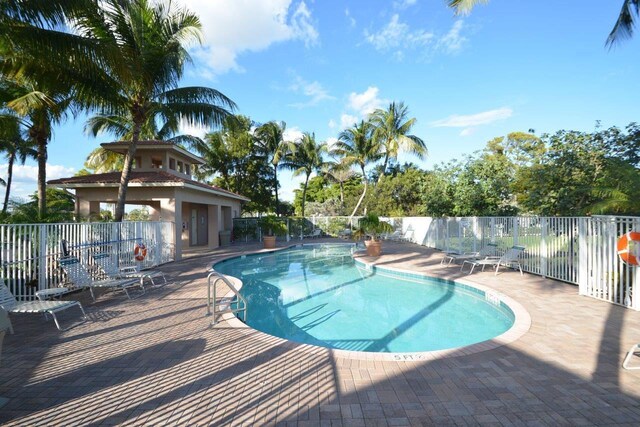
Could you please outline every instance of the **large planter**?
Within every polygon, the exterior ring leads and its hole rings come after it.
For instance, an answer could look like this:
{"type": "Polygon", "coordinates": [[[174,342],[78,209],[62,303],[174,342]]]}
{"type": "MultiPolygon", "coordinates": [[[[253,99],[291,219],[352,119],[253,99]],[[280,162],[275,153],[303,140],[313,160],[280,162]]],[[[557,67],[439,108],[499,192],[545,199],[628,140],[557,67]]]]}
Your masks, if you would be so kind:
{"type": "Polygon", "coordinates": [[[368,256],[372,256],[377,257],[381,255],[381,253],[382,241],[378,240],[369,240],[364,242],[366,247],[366,251],[368,256]]]}
{"type": "Polygon", "coordinates": [[[267,249],[271,249],[275,248],[276,238],[276,236],[263,236],[263,240],[264,248],[267,249]]]}

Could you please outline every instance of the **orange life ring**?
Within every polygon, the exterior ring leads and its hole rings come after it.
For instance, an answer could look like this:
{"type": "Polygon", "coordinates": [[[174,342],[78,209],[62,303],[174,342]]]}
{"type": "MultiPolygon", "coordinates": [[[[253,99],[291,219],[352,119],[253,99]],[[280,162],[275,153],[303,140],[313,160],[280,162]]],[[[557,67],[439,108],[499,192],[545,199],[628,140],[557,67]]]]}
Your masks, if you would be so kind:
{"type": "Polygon", "coordinates": [[[147,249],[145,245],[141,243],[139,244],[135,244],[134,251],[134,256],[136,261],[142,261],[146,258],[147,254],[147,249]]]}
{"type": "Polygon", "coordinates": [[[640,232],[630,231],[619,238],[617,242],[617,252],[621,259],[627,264],[636,266],[640,264],[640,260],[637,255],[637,251],[630,251],[630,242],[636,242],[636,244],[640,244],[640,232]]]}

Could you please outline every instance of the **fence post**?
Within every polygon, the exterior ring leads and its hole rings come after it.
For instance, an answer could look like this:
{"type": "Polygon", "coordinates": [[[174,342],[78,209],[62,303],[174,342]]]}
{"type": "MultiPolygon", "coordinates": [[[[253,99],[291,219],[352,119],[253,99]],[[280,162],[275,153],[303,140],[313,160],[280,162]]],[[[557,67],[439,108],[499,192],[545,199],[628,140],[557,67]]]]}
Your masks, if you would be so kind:
{"type": "Polygon", "coordinates": [[[588,287],[589,268],[588,264],[589,240],[587,233],[588,233],[588,223],[592,220],[589,218],[579,218],[578,227],[578,244],[579,248],[578,263],[578,273],[579,295],[588,295],[587,291],[588,287]]]}
{"type": "Polygon", "coordinates": [[[495,217],[491,217],[490,220],[490,242],[495,243],[495,217]]]}
{"type": "Polygon", "coordinates": [[[47,289],[47,268],[46,270],[47,262],[47,239],[48,235],[47,230],[47,226],[43,224],[40,227],[39,240],[38,265],[38,289],[43,290],[47,289]]]}
{"type": "Polygon", "coordinates": [[[513,245],[518,245],[519,235],[518,237],[519,217],[513,217],[513,245]]]}
{"type": "Polygon", "coordinates": [[[290,221],[288,217],[286,220],[286,230],[287,228],[286,235],[286,242],[289,242],[290,240],[290,221]]]}
{"type": "Polygon", "coordinates": [[[548,234],[548,219],[545,217],[541,217],[540,220],[541,233],[540,252],[540,276],[546,277],[547,275],[548,267],[547,263],[548,259],[547,238],[548,234]]]}

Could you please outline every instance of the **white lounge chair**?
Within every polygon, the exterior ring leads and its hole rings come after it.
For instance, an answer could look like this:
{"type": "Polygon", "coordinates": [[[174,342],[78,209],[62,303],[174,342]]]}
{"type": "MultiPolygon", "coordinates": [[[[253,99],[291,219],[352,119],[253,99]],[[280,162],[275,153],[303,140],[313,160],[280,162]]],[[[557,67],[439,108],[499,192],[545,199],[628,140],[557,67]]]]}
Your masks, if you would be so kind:
{"type": "MultiPolygon", "coordinates": [[[[86,315],[81,305],[78,301],[34,301],[18,302],[4,283],[0,283],[0,306],[10,313],[29,313],[50,314],[53,318],[57,328],[62,331],[66,329],[61,328],[55,313],[71,308],[75,306],[79,307],[82,312],[83,320],[86,321],[86,315]]],[[[9,321],[9,331],[13,335],[13,328],[9,321]]]]}
{"type": "Polygon", "coordinates": [[[304,236],[306,238],[312,238],[321,237],[322,235],[322,230],[319,228],[317,228],[313,230],[313,232],[304,236]]]}
{"type": "Polygon", "coordinates": [[[106,275],[111,279],[118,279],[135,278],[140,280],[140,285],[144,290],[144,281],[149,280],[153,286],[155,284],[154,278],[162,278],[165,284],[167,283],[167,279],[163,272],[158,270],[140,270],[135,266],[120,267],[117,255],[109,252],[100,252],[92,254],[92,257],[95,262],[106,275]]]}
{"type": "Polygon", "coordinates": [[[90,275],[83,264],[75,257],[68,257],[59,259],[59,264],[67,276],[68,280],[73,283],[76,287],[81,288],[88,287],[95,302],[94,288],[105,288],[115,290],[123,290],[130,300],[128,288],[134,286],[140,286],[144,294],[144,287],[140,284],[140,280],[135,278],[119,279],[94,280],[90,275]]]}
{"type": "Polygon", "coordinates": [[[640,344],[635,344],[629,351],[622,364],[623,368],[629,370],[636,370],[640,369],[640,366],[629,366],[629,362],[630,363],[632,358],[636,353],[640,353],[640,344]]]}
{"type": "Polygon", "coordinates": [[[478,251],[474,252],[469,252],[460,254],[451,252],[446,252],[441,261],[441,264],[447,263],[449,265],[454,262],[483,259],[492,256],[496,256],[498,244],[494,243],[488,243],[478,251]]]}
{"type": "Polygon", "coordinates": [[[482,266],[482,271],[484,271],[485,266],[490,265],[494,267],[496,276],[501,266],[512,268],[518,268],[521,275],[523,275],[522,266],[518,259],[525,250],[525,246],[513,246],[503,255],[500,257],[488,257],[484,259],[476,260],[467,260],[463,262],[460,271],[463,271],[465,264],[471,264],[471,269],[469,274],[473,273],[475,267],[482,266]]]}

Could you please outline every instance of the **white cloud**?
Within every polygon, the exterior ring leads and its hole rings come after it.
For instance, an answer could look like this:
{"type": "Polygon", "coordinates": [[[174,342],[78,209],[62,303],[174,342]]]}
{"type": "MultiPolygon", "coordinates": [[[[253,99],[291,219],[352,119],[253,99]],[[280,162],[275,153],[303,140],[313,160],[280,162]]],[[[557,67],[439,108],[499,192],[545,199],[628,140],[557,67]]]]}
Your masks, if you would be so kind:
{"type": "Polygon", "coordinates": [[[475,129],[473,128],[465,128],[460,132],[460,136],[465,137],[465,136],[469,136],[475,133],[475,129]]]}
{"type": "Polygon", "coordinates": [[[189,124],[187,121],[181,121],[179,125],[179,134],[186,135],[197,136],[195,137],[203,138],[206,133],[210,132],[210,129],[207,127],[198,126],[189,124]]]}
{"type": "Polygon", "coordinates": [[[373,112],[375,109],[380,108],[385,101],[379,98],[379,88],[374,86],[370,86],[362,93],[353,92],[349,95],[347,107],[356,112],[361,118],[373,112]]]}
{"type": "Polygon", "coordinates": [[[395,0],[393,3],[393,7],[397,9],[405,9],[416,4],[418,0],[395,0]]]}
{"type": "Polygon", "coordinates": [[[311,82],[307,82],[299,76],[295,76],[294,81],[288,88],[296,93],[300,93],[309,98],[307,102],[304,102],[291,104],[291,106],[298,108],[313,106],[324,100],[336,99],[328,93],[319,82],[315,81],[311,82]]]}
{"type": "Polygon", "coordinates": [[[468,40],[468,39],[460,34],[462,30],[464,25],[463,20],[457,20],[447,34],[438,40],[438,48],[450,54],[456,53],[460,51],[468,40]]]}
{"type": "Polygon", "coordinates": [[[328,123],[328,127],[331,129],[334,129],[336,126],[336,122],[332,119],[330,119],[328,123]]]}
{"type": "Polygon", "coordinates": [[[340,119],[340,123],[341,129],[345,129],[351,127],[355,124],[360,120],[358,117],[352,115],[346,114],[342,114],[340,119]]]}
{"type": "Polygon", "coordinates": [[[311,12],[304,1],[282,0],[183,0],[184,6],[199,16],[202,23],[205,39],[203,47],[195,49],[194,55],[206,62],[213,72],[218,74],[232,70],[239,71],[243,70],[237,61],[238,55],[247,52],[255,52],[263,50],[275,43],[296,40],[302,41],[307,47],[317,44],[319,36],[311,12]]]}
{"type": "Polygon", "coordinates": [[[400,22],[398,14],[394,14],[391,18],[390,22],[377,33],[370,33],[365,29],[365,40],[375,47],[375,49],[382,52],[387,52],[398,49],[412,49],[426,46],[430,43],[435,34],[422,30],[411,31],[409,25],[404,23],[400,22]]]}
{"type": "Polygon", "coordinates": [[[483,125],[493,123],[493,122],[506,119],[512,116],[513,110],[504,106],[503,108],[496,109],[469,115],[452,115],[444,119],[431,122],[431,127],[456,127],[465,128],[473,126],[483,125]]]}
{"type": "Polygon", "coordinates": [[[445,35],[439,35],[434,32],[423,29],[412,29],[408,24],[401,21],[398,13],[394,14],[386,25],[376,32],[364,31],[365,41],[372,45],[379,52],[389,54],[397,61],[401,61],[407,56],[406,51],[416,52],[428,57],[437,53],[452,54],[460,52],[469,40],[461,34],[465,27],[462,18],[456,21],[445,35]]]}
{"type": "Polygon", "coordinates": [[[330,137],[328,138],[327,138],[325,142],[326,142],[329,150],[333,149],[333,148],[335,144],[338,140],[338,139],[334,137],[330,137]]]}
{"type": "Polygon", "coordinates": [[[303,133],[299,128],[295,127],[291,127],[286,129],[283,135],[283,137],[284,141],[288,141],[293,142],[302,138],[303,134],[303,133]]]}
{"type": "Polygon", "coordinates": [[[345,15],[349,21],[351,27],[355,27],[357,23],[355,19],[352,16],[349,9],[345,9],[345,15]]]}
{"type": "MultiPolygon", "coordinates": [[[[13,170],[13,174],[10,198],[27,198],[37,190],[37,176],[38,168],[34,165],[14,165],[13,170]]],[[[55,165],[47,163],[46,168],[46,177],[47,181],[72,176],[77,172],[75,168],[59,165],[55,165]]],[[[0,175],[3,179],[7,180],[7,164],[0,164],[0,175]]],[[[0,189],[0,194],[4,196],[5,190],[0,189]]]]}

